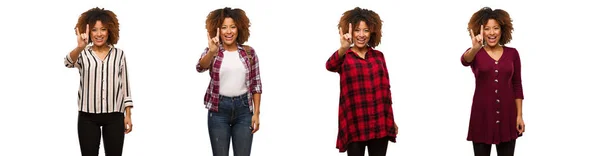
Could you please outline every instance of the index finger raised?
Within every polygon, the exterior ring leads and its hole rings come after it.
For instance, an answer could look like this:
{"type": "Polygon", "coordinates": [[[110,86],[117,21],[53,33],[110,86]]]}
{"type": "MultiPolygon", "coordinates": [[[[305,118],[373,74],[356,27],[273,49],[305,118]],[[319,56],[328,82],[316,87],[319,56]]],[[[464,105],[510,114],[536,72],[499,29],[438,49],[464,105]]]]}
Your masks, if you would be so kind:
{"type": "Polygon", "coordinates": [[[352,33],[352,23],[349,23],[349,26],[348,33],[352,33]]]}

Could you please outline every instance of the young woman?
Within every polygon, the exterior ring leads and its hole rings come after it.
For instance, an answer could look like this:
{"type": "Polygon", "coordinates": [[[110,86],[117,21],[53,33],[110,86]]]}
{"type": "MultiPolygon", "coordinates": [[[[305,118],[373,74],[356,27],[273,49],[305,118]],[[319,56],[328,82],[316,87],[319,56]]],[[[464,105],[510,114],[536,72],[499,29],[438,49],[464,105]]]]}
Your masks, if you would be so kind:
{"type": "Polygon", "coordinates": [[[206,28],[208,31],[208,46],[202,54],[196,67],[197,71],[201,73],[209,70],[209,75],[211,79],[204,98],[204,103],[208,111],[208,126],[213,155],[216,156],[227,156],[229,151],[229,145],[232,141],[234,155],[245,156],[250,156],[253,135],[259,128],[260,101],[262,90],[258,58],[253,48],[242,44],[248,40],[250,23],[244,11],[240,9],[233,9],[226,7],[224,8],[215,10],[209,13],[206,20],[206,28]]]}
{"type": "Polygon", "coordinates": [[[80,16],[75,28],[77,39],[77,46],[66,57],[64,61],[66,67],[71,68],[78,68],[80,76],[80,83],[78,94],[78,129],[80,148],[83,156],[98,156],[101,135],[104,140],[104,148],[107,156],[120,156],[122,152],[124,140],[124,135],[132,131],[131,110],[133,106],[131,96],[128,78],[126,60],[123,50],[114,47],[119,39],[119,23],[115,15],[112,11],[101,9],[96,7],[85,12],[80,16]]]}
{"type": "Polygon", "coordinates": [[[472,42],[472,47],[468,49],[461,57],[461,61],[464,66],[470,66],[475,76],[476,82],[476,86],[472,105],[471,116],[467,140],[473,142],[474,152],[475,156],[490,156],[491,144],[496,144],[498,156],[513,156],[516,140],[525,130],[525,125],[522,116],[522,109],[523,91],[521,81],[521,65],[518,51],[514,48],[503,46],[510,42],[512,38],[511,34],[513,29],[512,21],[509,15],[506,11],[499,9],[493,10],[488,7],[484,7],[473,14],[468,24],[472,42]]]}
{"type": "Polygon", "coordinates": [[[395,142],[398,128],[395,123],[393,115],[391,94],[388,71],[383,53],[377,50],[373,49],[380,43],[382,22],[378,14],[373,11],[357,7],[344,13],[338,25],[339,29],[341,47],[326,61],[326,67],[328,71],[337,72],[340,76],[339,126],[337,143],[336,147],[341,152],[347,151],[348,156],[363,156],[365,152],[365,147],[368,146],[369,156],[385,156],[387,151],[388,141],[395,142]]]}

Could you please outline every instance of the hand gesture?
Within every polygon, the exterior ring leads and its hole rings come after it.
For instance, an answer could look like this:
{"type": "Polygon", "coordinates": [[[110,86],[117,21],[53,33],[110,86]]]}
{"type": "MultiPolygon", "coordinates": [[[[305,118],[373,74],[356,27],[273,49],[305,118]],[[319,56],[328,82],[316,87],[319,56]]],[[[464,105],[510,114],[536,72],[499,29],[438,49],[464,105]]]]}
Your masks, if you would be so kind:
{"type": "Polygon", "coordinates": [[[126,134],[130,133],[132,130],[132,124],[131,117],[125,117],[124,121],[125,133],[126,134]]]}
{"type": "Polygon", "coordinates": [[[340,37],[341,49],[343,49],[347,50],[349,48],[353,41],[352,38],[352,34],[350,33],[354,32],[352,30],[352,25],[353,24],[349,23],[349,27],[348,31],[350,32],[346,33],[343,33],[342,29],[340,26],[339,31],[340,37]]]}
{"type": "Polygon", "coordinates": [[[517,119],[517,127],[516,127],[520,135],[525,132],[525,125],[522,117],[520,116],[518,116],[517,119]]]}
{"type": "Polygon", "coordinates": [[[221,29],[217,28],[216,36],[211,38],[209,33],[207,33],[208,41],[209,53],[213,53],[218,51],[218,45],[220,41],[220,30],[221,29]]]}
{"type": "Polygon", "coordinates": [[[484,39],[482,34],[483,30],[483,25],[481,25],[480,32],[479,34],[475,36],[472,29],[470,29],[470,33],[472,42],[472,46],[471,48],[473,51],[474,52],[478,51],[483,47],[484,39]]]}
{"type": "Polygon", "coordinates": [[[89,24],[87,24],[86,27],[85,33],[80,33],[80,29],[79,31],[78,26],[76,29],[77,41],[78,44],[77,45],[78,48],[85,48],[89,41],[89,24]]]}
{"type": "Polygon", "coordinates": [[[259,129],[260,124],[259,119],[259,118],[258,114],[254,114],[252,117],[251,123],[252,133],[252,134],[256,133],[259,129]]]}

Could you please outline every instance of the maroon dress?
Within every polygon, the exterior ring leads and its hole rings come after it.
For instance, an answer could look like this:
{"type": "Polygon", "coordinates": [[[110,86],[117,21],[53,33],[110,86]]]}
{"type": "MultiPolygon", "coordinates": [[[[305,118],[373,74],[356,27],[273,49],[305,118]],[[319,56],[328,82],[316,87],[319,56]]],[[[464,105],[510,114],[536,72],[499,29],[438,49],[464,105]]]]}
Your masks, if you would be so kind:
{"type": "Polygon", "coordinates": [[[482,48],[476,55],[473,61],[468,63],[461,54],[461,61],[464,66],[470,66],[474,74],[476,83],[472,106],[467,140],[479,143],[496,144],[513,140],[519,137],[516,127],[517,113],[515,99],[524,99],[521,81],[521,67],[520,58],[518,52],[515,48],[507,47],[503,47],[503,53],[497,62],[482,48]]]}

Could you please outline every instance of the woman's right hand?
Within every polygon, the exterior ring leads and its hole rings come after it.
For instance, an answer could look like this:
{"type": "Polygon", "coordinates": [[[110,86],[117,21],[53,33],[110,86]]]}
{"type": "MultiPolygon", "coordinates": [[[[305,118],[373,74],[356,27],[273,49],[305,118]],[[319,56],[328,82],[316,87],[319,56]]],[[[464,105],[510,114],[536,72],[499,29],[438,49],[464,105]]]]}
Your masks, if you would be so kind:
{"type": "Polygon", "coordinates": [[[86,27],[85,33],[80,33],[80,29],[79,31],[78,27],[76,28],[77,42],[77,48],[82,49],[88,44],[89,40],[89,24],[87,24],[86,27]]]}
{"type": "Polygon", "coordinates": [[[220,30],[218,27],[216,34],[216,36],[214,37],[210,37],[210,35],[211,34],[207,33],[208,40],[208,44],[209,50],[208,52],[212,54],[217,52],[218,50],[218,45],[220,41],[220,30]]]}
{"type": "Polygon", "coordinates": [[[480,50],[483,46],[483,41],[484,39],[482,34],[483,30],[483,25],[481,25],[480,32],[479,34],[475,36],[472,29],[470,29],[470,33],[472,42],[472,48],[471,46],[472,52],[476,52],[480,50]]]}
{"type": "Polygon", "coordinates": [[[352,25],[353,24],[349,23],[348,33],[343,33],[341,26],[339,29],[340,41],[341,45],[340,49],[343,50],[344,50],[343,52],[348,49],[349,49],[352,43],[352,25]]]}

